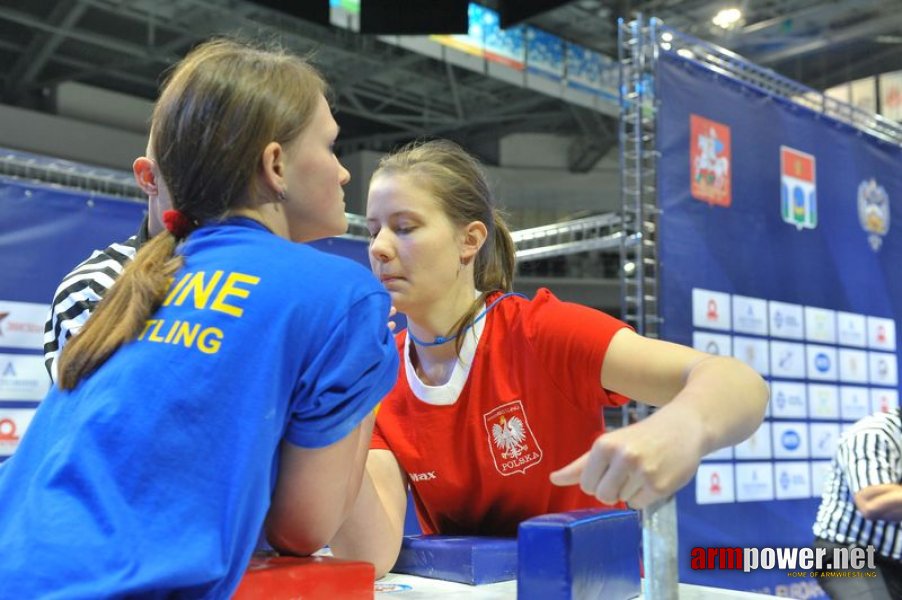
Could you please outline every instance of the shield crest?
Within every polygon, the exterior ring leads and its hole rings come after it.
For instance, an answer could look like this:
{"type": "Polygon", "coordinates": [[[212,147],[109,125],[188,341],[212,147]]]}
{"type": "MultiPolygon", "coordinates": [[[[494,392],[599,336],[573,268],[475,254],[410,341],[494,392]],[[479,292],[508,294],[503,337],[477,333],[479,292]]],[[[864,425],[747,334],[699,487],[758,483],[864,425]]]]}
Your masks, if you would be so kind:
{"type": "Polygon", "coordinates": [[[484,415],[484,423],[489,447],[496,468],[501,475],[506,476],[516,473],[525,474],[526,470],[540,462],[543,454],[531,430],[526,413],[520,400],[516,400],[497,407],[484,415]]]}

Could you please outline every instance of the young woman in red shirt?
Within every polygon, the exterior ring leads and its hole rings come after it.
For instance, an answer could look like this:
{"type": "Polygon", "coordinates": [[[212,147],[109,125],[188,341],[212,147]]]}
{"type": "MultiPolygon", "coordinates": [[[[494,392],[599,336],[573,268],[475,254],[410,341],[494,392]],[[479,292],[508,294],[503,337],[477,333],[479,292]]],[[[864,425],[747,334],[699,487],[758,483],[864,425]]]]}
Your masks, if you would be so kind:
{"type": "Polygon", "coordinates": [[[372,268],[390,294],[395,308],[407,316],[408,328],[395,335],[401,358],[398,382],[379,407],[364,480],[354,511],[330,544],[336,556],[369,560],[380,575],[393,567],[401,544],[409,484],[423,531],[428,534],[516,535],[518,522],[540,514],[622,503],[639,509],[672,494],[690,480],[704,455],[747,438],[762,421],[768,396],[766,384],[752,369],[734,358],[709,355],[684,346],[640,336],[621,321],[593,309],[559,300],[544,288],[531,300],[511,292],[515,249],[477,160],[448,140],[413,144],[383,159],[370,182],[367,210],[372,268]],[[649,417],[628,427],[604,434],[602,408],[625,404],[628,397],[660,408],[649,417]]]}

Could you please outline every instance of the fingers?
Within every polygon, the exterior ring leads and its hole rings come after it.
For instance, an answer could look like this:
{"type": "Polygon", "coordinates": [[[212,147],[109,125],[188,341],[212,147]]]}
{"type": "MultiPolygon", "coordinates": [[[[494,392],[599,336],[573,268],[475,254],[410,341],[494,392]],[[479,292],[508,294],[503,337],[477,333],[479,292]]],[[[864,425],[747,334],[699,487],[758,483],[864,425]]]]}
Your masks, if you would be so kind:
{"type": "Polygon", "coordinates": [[[396,307],[392,305],[390,308],[389,316],[388,327],[391,332],[394,332],[397,326],[397,323],[391,320],[397,313],[396,307]]]}
{"type": "Polygon", "coordinates": [[[589,451],[566,466],[550,474],[550,479],[553,484],[559,486],[565,486],[574,485],[580,482],[580,478],[589,455],[589,451]]]}

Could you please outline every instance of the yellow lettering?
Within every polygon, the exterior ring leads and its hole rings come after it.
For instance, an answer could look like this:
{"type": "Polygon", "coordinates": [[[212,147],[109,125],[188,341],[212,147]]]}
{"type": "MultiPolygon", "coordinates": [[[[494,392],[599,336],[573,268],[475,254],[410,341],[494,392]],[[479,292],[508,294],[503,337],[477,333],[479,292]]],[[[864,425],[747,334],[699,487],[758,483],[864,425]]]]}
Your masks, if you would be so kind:
{"type": "Polygon", "coordinates": [[[206,307],[209,298],[216,286],[223,273],[222,271],[216,270],[208,282],[204,282],[205,273],[201,271],[194,273],[190,281],[185,284],[175,303],[176,306],[181,306],[184,302],[189,294],[193,294],[194,304],[195,308],[202,309],[206,307]]]}
{"type": "Polygon", "coordinates": [[[250,295],[250,290],[238,287],[238,284],[256,285],[260,282],[260,277],[234,272],[229,274],[228,278],[220,289],[210,308],[236,317],[241,317],[243,313],[243,308],[225,303],[229,296],[233,296],[244,299],[250,295]]]}
{"type": "Polygon", "coordinates": [[[169,329],[169,331],[164,341],[166,343],[170,343],[179,326],[181,322],[180,320],[175,320],[173,324],[169,329]]]}
{"type": "Polygon", "coordinates": [[[177,344],[181,341],[184,346],[190,348],[193,344],[198,332],[200,329],[200,324],[194,324],[193,327],[187,322],[182,322],[179,327],[178,331],[172,343],[177,344]]]}
{"type": "Polygon", "coordinates": [[[148,319],[143,330],[139,336],[138,337],[139,340],[143,340],[143,339],[150,327],[154,325],[157,321],[156,319],[148,319]]]}
{"type": "Polygon", "coordinates": [[[223,333],[219,328],[212,327],[208,327],[201,332],[197,342],[197,346],[200,351],[209,354],[214,354],[220,349],[223,333]]]}
{"type": "Polygon", "coordinates": [[[174,298],[176,294],[180,291],[187,281],[192,277],[192,273],[188,273],[183,275],[176,285],[171,290],[163,304],[164,306],[168,306],[174,298]]]}
{"type": "Polygon", "coordinates": [[[150,333],[149,338],[148,336],[149,341],[158,342],[164,342],[163,338],[159,336],[159,331],[164,322],[163,320],[156,320],[153,329],[150,333]]]}

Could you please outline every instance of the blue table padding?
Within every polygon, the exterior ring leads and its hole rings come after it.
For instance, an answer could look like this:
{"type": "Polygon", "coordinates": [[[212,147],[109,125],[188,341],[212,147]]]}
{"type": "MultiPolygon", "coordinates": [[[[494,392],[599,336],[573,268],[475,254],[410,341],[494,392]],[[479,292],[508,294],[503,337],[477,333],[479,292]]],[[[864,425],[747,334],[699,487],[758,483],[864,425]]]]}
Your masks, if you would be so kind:
{"type": "Polygon", "coordinates": [[[518,600],[560,600],[591,599],[618,600],[637,597],[640,593],[640,547],[641,533],[639,517],[637,511],[617,510],[582,510],[538,516],[520,523],[518,536],[519,562],[517,593],[518,600]]]}
{"type": "Polygon", "coordinates": [[[392,571],[396,573],[402,573],[475,585],[517,579],[517,539],[511,538],[466,536],[423,535],[421,536],[406,536],[403,540],[399,558],[392,571]]]}

